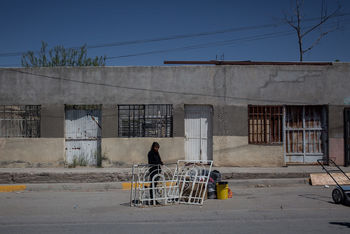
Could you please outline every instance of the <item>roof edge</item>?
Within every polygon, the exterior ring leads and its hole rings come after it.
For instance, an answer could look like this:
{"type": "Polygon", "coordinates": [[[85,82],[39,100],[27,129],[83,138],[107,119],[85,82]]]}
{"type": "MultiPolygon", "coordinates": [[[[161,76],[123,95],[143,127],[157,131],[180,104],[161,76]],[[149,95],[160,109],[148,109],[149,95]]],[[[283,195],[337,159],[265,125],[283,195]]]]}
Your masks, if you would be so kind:
{"type": "Polygon", "coordinates": [[[180,65],[181,64],[188,65],[192,64],[199,65],[309,65],[326,66],[333,65],[333,63],[331,62],[270,62],[247,61],[223,61],[219,60],[201,61],[169,61],[165,60],[163,64],[176,64],[180,65]]]}

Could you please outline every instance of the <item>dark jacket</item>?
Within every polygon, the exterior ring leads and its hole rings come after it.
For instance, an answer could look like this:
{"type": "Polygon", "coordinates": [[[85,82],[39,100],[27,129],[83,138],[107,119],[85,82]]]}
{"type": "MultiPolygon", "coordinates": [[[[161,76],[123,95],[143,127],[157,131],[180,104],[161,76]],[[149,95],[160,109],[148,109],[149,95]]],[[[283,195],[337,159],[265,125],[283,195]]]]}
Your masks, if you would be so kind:
{"type": "Polygon", "coordinates": [[[149,151],[148,156],[148,164],[161,165],[163,165],[163,161],[162,163],[159,153],[160,152],[157,152],[152,149],[152,150],[149,151]]]}

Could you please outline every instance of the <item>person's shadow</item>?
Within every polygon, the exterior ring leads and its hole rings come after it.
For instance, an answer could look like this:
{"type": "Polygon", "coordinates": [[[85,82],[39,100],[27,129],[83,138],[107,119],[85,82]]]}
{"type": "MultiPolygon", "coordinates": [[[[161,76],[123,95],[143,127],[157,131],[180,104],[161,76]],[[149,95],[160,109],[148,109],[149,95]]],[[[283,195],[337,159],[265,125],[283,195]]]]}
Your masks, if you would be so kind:
{"type": "Polygon", "coordinates": [[[350,228],[350,222],[329,222],[329,224],[336,225],[344,226],[345,227],[350,228]]]}

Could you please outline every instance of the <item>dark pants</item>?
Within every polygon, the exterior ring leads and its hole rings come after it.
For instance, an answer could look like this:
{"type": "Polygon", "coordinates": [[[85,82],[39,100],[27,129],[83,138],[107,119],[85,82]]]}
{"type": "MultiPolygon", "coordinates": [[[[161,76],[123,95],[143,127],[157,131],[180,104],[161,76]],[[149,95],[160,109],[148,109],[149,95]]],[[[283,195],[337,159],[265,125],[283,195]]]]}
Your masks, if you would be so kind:
{"type": "MultiPolygon", "coordinates": [[[[156,175],[161,173],[161,169],[160,165],[157,165],[150,167],[149,172],[150,172],[149,177],[150,175],[151,187],[150,194],[151,202],[152,205],[153,201],[153,193],[155,189],[156,185],[157,187],[157,182],[155,182],[153,185],[152,181],[154,177],[155,175],[156,177],[156,175]]],[[[155,181],[157,181],[160,178],[156,178],[155,181]]]]}

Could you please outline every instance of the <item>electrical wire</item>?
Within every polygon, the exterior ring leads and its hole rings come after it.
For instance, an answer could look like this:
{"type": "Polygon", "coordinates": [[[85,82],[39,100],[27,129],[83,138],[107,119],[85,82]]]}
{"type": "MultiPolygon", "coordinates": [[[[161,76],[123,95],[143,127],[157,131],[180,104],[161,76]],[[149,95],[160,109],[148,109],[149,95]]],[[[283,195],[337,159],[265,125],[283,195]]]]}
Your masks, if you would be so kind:
{"type": "Polygon", "coordinates": [[[105,58],[108,60],[111,60],[120,58],[131,57],[162,53],[187,50],[199,49],[218,46],[229,45],[236,43],[240,41],[249,41],[260,40],[274,37],[287,36],[293,34],[294,34],[294,32],[289,30],[289,31],[280,32],[276,33],[271,33],[246,37],[235,39],[214,42],[201,44],[182,47],[175,48],[171,49],[157,50],[145,52],[130,54],[117,56],[109,57],[105,58]]]}
{"type": "MultiPolygon", "coordinates": [[[[189,34],[182,34],[171,36],[154,38],[148,39],[136,40],[116,42],[107,43],[103,43],[92,45],[87,45],[87,48],[91,49],[107,47],[112,47],[129,45],[142,44],[147,43],[164,41],[181,39],[208,36],[233,32],[252,30],[267,28],[276,27],[282,26],[287,24],[284,21],[279,23],[272,24],[252,25],[254,26],[237,27],[219,30],[213,31],[202,32],[189,34]]],[[[20,56],[28,51],[23,51],[21,52],[8,52],[0,53],[0,57],[20,56]]],[[[309,18],[302,21],[307,22],[319,20],[319,18],[309,18]]],[[[340,17],[350,15],[350,13],[342,13],[344,14],[339,14],[334,17],[340,17]]],[[[68,47],[72,49],[80,48],[80,46],[68,47]]],[[[35,51],[36,54],[40,51],[35,51]]]]}
{"type": "MultiPolygon", "coordinates": [[[[202,44],[197,44],[181,47],[168,49],[148,51],[144,52],[115,56],[111,56],[106,58],[108,60],[112,60],[122,58],[141,56],[171,52],[182,51],[183,51],[206,48],[210,47],[230,45],[234,44],[238,42],[247,42],[251,41],[262,40],[271,38],[288,36],[296,33],[292,29],[291,30],[285,31],[276,32],[261,34],[245,37],[232,39],[228,40],[211,42],[202,44]]],[[[329,27],[331,26],[338,25],[338,21],[334,23],[330,23],[323,25],[329,27]]],[[[0,65],[0,67],[5,67],[11,65],[0,65]]],[[[341,22],[345,22],[347,21],[343,21],[341,22]]]]}

